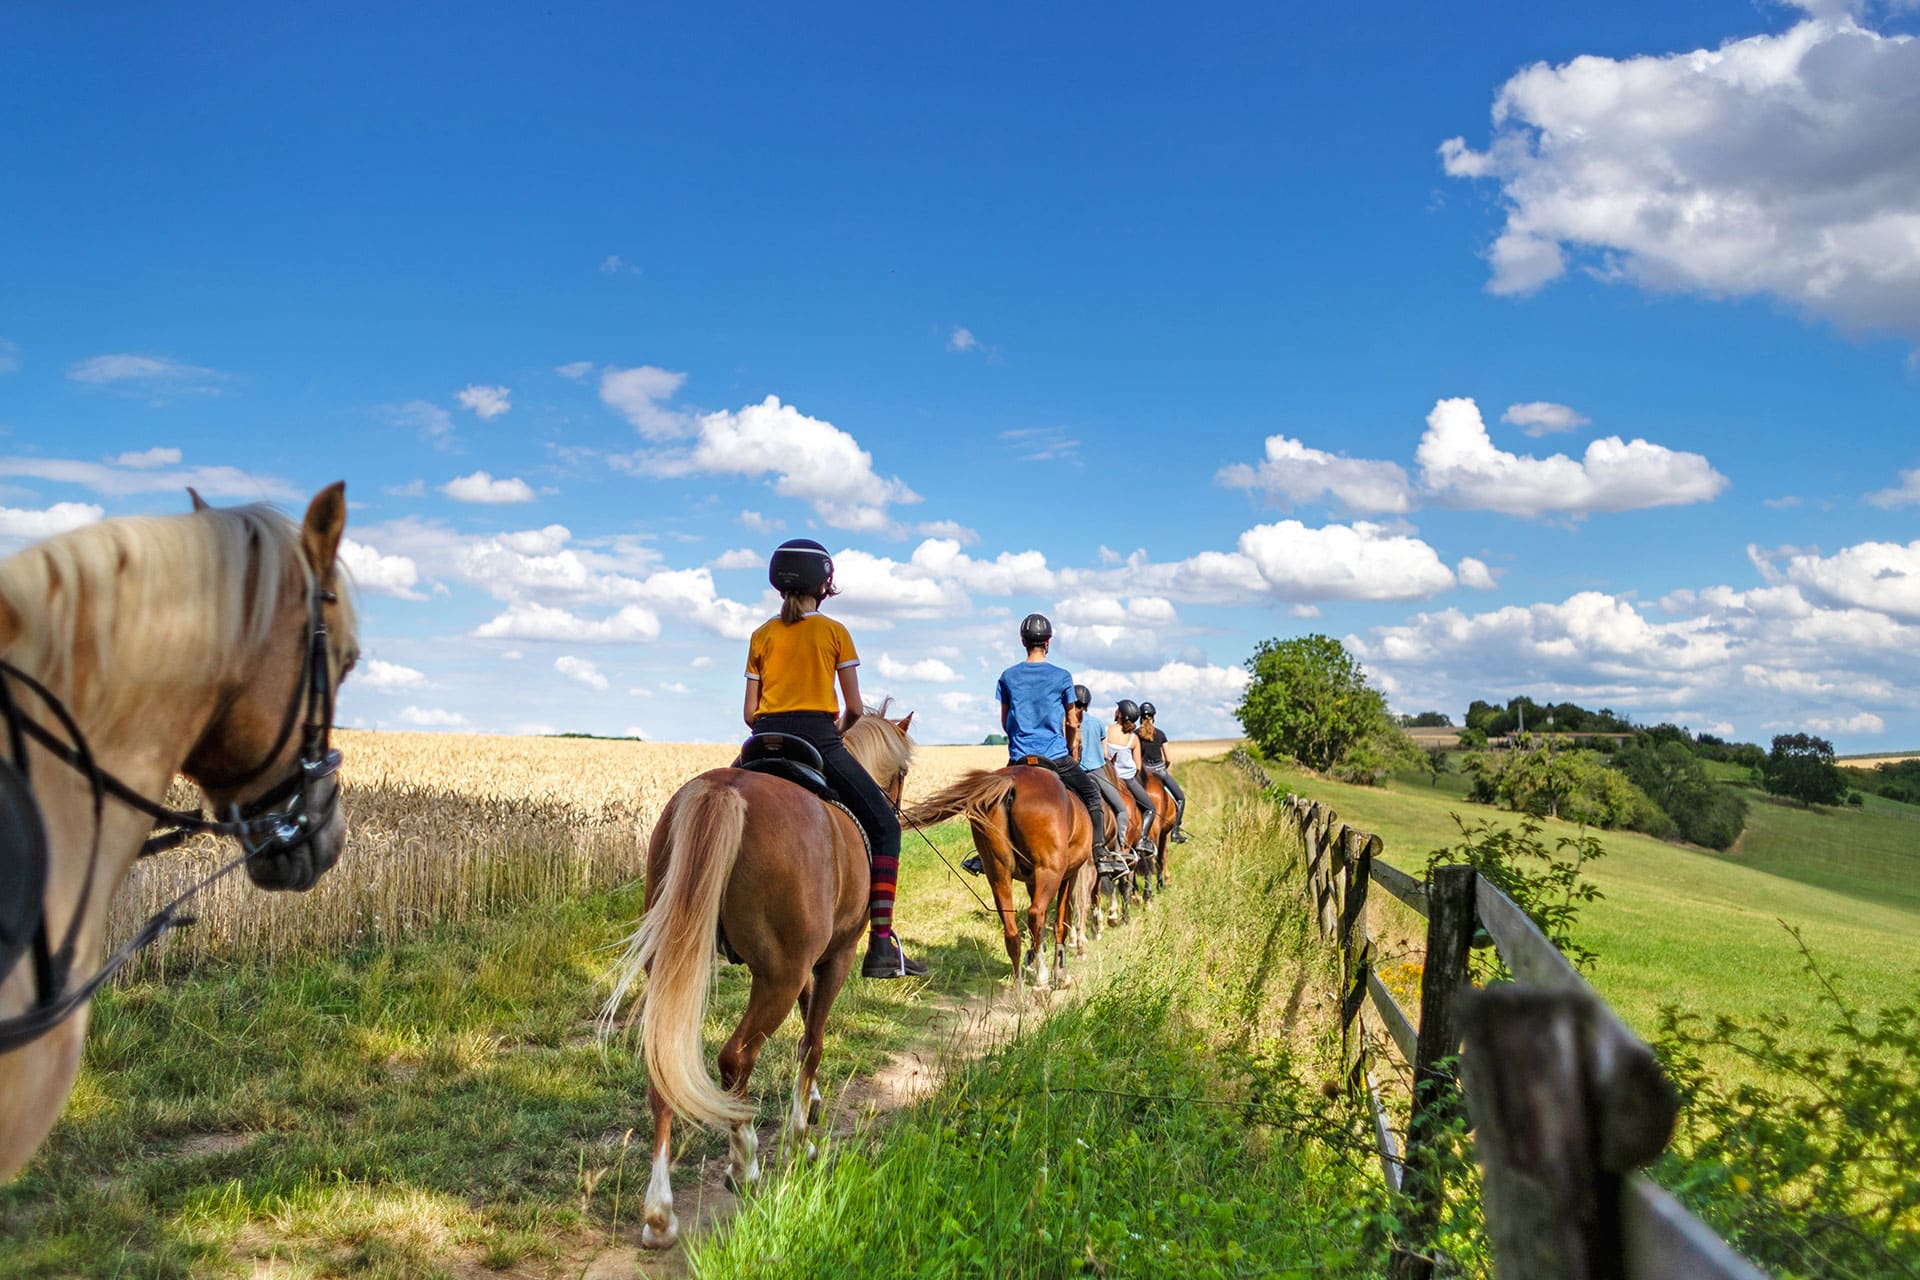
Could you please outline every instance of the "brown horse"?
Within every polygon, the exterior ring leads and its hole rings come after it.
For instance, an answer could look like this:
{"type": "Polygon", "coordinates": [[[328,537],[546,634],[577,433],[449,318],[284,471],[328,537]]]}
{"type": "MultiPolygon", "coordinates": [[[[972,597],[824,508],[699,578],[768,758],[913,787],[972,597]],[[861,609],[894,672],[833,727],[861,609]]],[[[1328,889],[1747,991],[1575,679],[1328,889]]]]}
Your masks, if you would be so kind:
{"type": "Polygon", "coordinates": [[[1012,883],[1017,878],[1029,891],[1028,923],[1034,989],[1047,990],[1051,981],[1044,944],[1044,930],[1051,909],[1055,932],[1054,965],[1065,977],[1065,926],[1070,894],[1063,891],[1091,858],[1092,826],[1088,812],[1050,768],[1015,764],[993,772],[974,770],[902,815],[906,822],[923,827],[960,814],[967,819],[993,893],[1016,983],[1022,974],[1021,939],[1013,902],[1012,883]]]}
{"type": "Polygon", "coordinates": [[[1159,778],[1148,772],[1142,773],[1142,782],[1153,808],[1153,813],[1143,814],[1130,788],[1121,783],[1110,759],[1105,766],[1109,778],[1118,788],[1125,806],[1125,827],[1126,847],[1130,850],[1139,847],[1144,829],[1146,841],[1154,848],[1151,854],[1142,854],[1133,869],[1130,886],[1121,885],[1123,893],[1130,887],[1138,889],[1144,901],[1151,901],[1155,889],[1164,889],[1168,882],[1165,872],[1165,852],[1175,818],[1175,803],[1159,778]]]}
{"type": "MultiPolygon", "coordinates": [[[[870,872],[864,836],[849,813],[783,778],[725,767],[701,774],[674,793],[653,831],[648,854],[646,908],[640,926],[627,940],[602,1017],[603,1034],[609,1032],[627,994],[644,971],[648,977],[638,1011],[655,1130],[652,1171],[645,1202],[642,1243],[649,1248],[669,1248],[679,1233],[670,1180],[671,1124],[675,1114],[730,1134],[730,1174],[738,1186],[758,1181],[760,1171],[748,1082],[761,1048],[797,1005],[804,1023],[790,1115],[792,1130],[803,1142],[821,1099],[816,1083],[828,1014],[849,972],[868,920],[870,872]],[[719,1053],[719,1086],[705,1066],[701,1037],[714,971],[716,928],[752,975],[747,1010],[719,1053]]],[[[897,806],[913,746],[906,733],[913,716],[894,721],[870,712],[846,729],[845,747],[897,806]]]]}
{"type": "MultiPolygon", "coordinates": [[[[215,510],[198,501],[189,515],[114,520],[68,532],[0,561],[0,1179],[16,1174],[56,1122],[77,1073],[92,992],[130,950],[101,965],[108,906],[156,824],[237,835],[249,851],[244,865],[261,887],[307,889],[336,860],[345,835],[328,735],[335,688],[355,657],[353,610],[337,587],[336,555],[346,516],[343,484],[316,495],[301,526],[263,505],[215,510]],[[159,807],[176,772],[195,780],[223,823],[159,807]]],[[[162,912],[140,936],[155,936],[176,918],[162,912]]]]}

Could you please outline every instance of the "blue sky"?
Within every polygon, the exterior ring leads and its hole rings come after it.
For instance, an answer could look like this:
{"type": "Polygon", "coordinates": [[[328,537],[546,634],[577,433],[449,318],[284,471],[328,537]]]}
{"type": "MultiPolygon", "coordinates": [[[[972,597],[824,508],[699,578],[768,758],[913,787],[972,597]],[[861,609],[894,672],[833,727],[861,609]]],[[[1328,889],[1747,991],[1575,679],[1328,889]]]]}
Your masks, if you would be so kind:
{"type": "Polygon", "coordinates": [[[926,740],[979,740],[1019,616],[1038,608],[1061,624],[1056,654],[1099,698],[1153,697],[1175,737],[1230,732],[1242,661],[1260,638],[1324,631],[1347,640],[1401,711],[1530,692],[1751,739],[1809,727],[1851,751],[1920,747],[1911,655],[1920,650],[1920,42],[1914,5],[1381,6],[1303,15],[1266,7],[710,8],[673,14],[616,6],[330,6],[324,15],[233,5],[9,6],[0,35],[0,551],[101,516],[181,509],[187,482],[219,501],[301,501],[345,476],[368,659],[341,701],[348,724],[724,739],[736,733],[744,633],[770,610],[761,564],[781,537],[814,535],[836,551],[867,687],[919,710],[926,740]]]}

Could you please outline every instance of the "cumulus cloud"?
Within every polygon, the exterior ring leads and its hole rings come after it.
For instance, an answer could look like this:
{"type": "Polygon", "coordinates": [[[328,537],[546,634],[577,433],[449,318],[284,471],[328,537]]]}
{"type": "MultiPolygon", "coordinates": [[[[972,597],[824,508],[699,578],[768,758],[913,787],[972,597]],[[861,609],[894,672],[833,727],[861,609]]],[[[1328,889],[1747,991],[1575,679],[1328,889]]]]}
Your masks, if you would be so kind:
{"type": "Polygon", "coordinates": [[[751,548],[736,548],[727,550],[710,562],[709,567],[716,570],[754,569],[762,567],[766,561],[766,555],[751,548]]]}
{"type": "Polygon", "coordinates": [[[17,477],[79,486],[109,496],[170,492],[183,495],[190,486],[209,499],[230,499],[243,502],[267,500],[295,501],[308,496],[284,480],[227,466],[176,467],[157,465],[140,455],[142,459],[138,465],[26,456],[0,456],[0,477],[17,477]]]}
{"type": "Polygon", "coordinates": [[[1526,435],[1533,437],[1566,432],[1591,423],[1589,418],[1567,406],[1551,402],[1536,401],[1509,405],[1502,415],[1502,421],[1521,427],[1526,435]]]}
{"type": "Polygon", "coordinates": [[[452,480],[439,490],[454,500],[465,503],[494,505],[533,502],[536,496],[530,485],[518,478],[495,479],[488,471],[482,470],[452,480]]]}
{"type": "Polygon", "coordinates": [[[491,420],[510,411],[510,388],[503,386],[470,385],[456,393],[456,400],[484,420],[491,420]]]}
{"type": "Polygon", "coordinates": [[[554,372],[564,378],[571,380],[579,380],[594,369],[594,362],[582,360],[556,366],[554,372]]]}
{"type": "Polygon", "coordinates": [[[1873,541],[1850,546],[1826,557],[1817,552],[1787,549],[1772,553],[1749,546],[1749,555],[1765,574],[1797,586],[1818,602],[1881,613],[1905,623],[1920,622],[1920,539],[1904,545],[1873,541]]]}
{"type": "Polygon", "coordinates": [[[1561,454],[1543,459],[1503,452],[1493,444],[1473,399],[1459,398],[1437,401],[1415,454],[1423,488],[1439,505],[1525,516],[1611,512],[1709,501],[1729,483],[1701,455],[1670,450],[1641,439],[1624,442],[1617,435],[1591,441],[1580,461],[1561,454]]]}
{"type": "Polygon", "coordinates": [[[1869,494],[1865,499],[1869,504],[1884,508],[1920,504],[1920,467],[1900,471],[1898,485],[1869,494]]]}
{"type": "Polygon", "coordinates": [[[455,439],[455,425],[447,410],[426,400],[413,400],[398,404],[382,406],[382,412],[393,425],[399,428],[413,431],[437,448],[448,449],[453,447],[455,439]]]}
{"type": "Polygon", "coordinates": [[[843,618],[882,628],[901,620],[952,618],[968,613],[971,604],[960,585],[915,575],[900,562],[856,549],[844,549],[834,553],[835,579],[842,593],[833,603],[833,611],[843,618]]]}
{"type": "Polygon", "coordinates": [[[426,597],[415,589],[420,577],[417,565],[411,558],[399,555],[385,555],[373,547],[349,538],[342,537],[337,556],[345,566],[355,585],[363,591],[409,600],[422,600],[426,597]]]}
{"type": "Polygon", "coordinates": [[[979,535],[976,530],[952,520],[919,522],[915,527],[915,532],[921,536],[950,539],[962,545],[972,546],[979,541],[979,535]]]}
{"type": "Polygon", "coordinates": [[[180,449],[168,447],[154,447],[142,451],[122,453],[112,460],[113,465],[138,470],[177,465],[183,459],[180,449]]]}
{"type": "Polygon", "coordinates": [[[1814,716],[1805,721],[1806,728],[1818,733],[1839,733],[1859,735],[1883,733],[1885,728],[1885,723],[1882,717],[1871,712],[1861,712],[1852,715],[1842,716],[1814,716]]]}
{"type": "Polygon", "coordinates": [[[1292,504],[1304,504],[1329,495],[1349,510],[1364,513],[1404,513],[1413,507],[1406,472],[1394,462],[1351,459],[1318,450],[1282,434],[1266,438],[1264,459],[1256,466],[1232,464],[1219,471],[1215,481],[1227,487],[1261,492],[1270,498],[1292,504]]]}
{"type": "Polygon", "coordinates": [[[94,504],[60,502],[43,509],[22,509],[0,506],[0,542],[34,542],[96,522],[105,517],[104,509],[94,504]]]}
{"type": "Polygon", "coordinates": [[[1463,557],[1456,566],[1456,575],[1461,585],[1477,590],[1492,590],[1498,586],[1494,574],[1484,562],[1474,557],[1463,557]]]}
{"type": "Polygon", "coordinates": [[[783,521],[770,518],[755,510],[742,510],[737,519],[743,526],[757,532],[770,534],[784,530],[785,526],[783,521]]]}
{"type": "Polygon", "coordinates": [[[1506,201],[1506,222],[1489,253],[1494,293],[1528,293],[1559,277],[1576,261],[1602,279],[1711,296],[1773,296],[1852,330],[1879,329],[1920,336],[1920,150],[1910,144],[1920,133],[1920,39],[1880,34],[1859,24],[1865,6],[1824,2],[1804,5],[1810,17],[1783,32],[1728,41],[1716,49],[1621,59],[1586,54],[1558,67],[1538,62],[1510,78],[1496,94],[1491,141],[1484,151],[1451,137],[1439,149],[1448,175],[1497,180],[1506,201]]]}
{"type": "Polygon", "coordinates": [[[1176,737],[1240,734],[1232,715],[1250,679],[1244,667],[1171,661],[1154,668],[1132,669],[1087,668],[1074,670],[1076,681],[1089,686],[1094,708],[1104,715],[1122,698],[1154,701],[1159,712],[1158,721],[1176,737]]]}
{"type": "Polygon", "coordinates": [[[956,683],[964,678],[946,663],[937,658],[928,658],[915,662],[905,662],[894,659],[890,653],[882,652],[877,665],[881,675],[890,679],[935,683],[956,683]]]}
{"type": "Polygon", "coordinates": [[[464,714],[436,708],[426,708],[410,705],[401,710],[398,718],[406,725],[422,728],[449,728],[465,726],[469,723],[464,714]]]}
{"type": "Polygon", "coordinates": [[[917,577],[949,580],[965,590],[989,594],[1048,594],[1054,589],[1058,577],[1049,566],[1043,553],[1036,550],[1001,553],[991,560],[978,559],[961,552],[959,540],[952,538],[929,538],[916,547],[911,558],[911,572],[917,577]]]}
{"type": "Polygon", "coordinates": [[[955,352],[969,352],[979,349],[981,345],[974,335],[969,329],[959,326],[954,326],[950,334],[947,345],[947,350],[955,352]]]}
{"type": "Polygon", "coordinates": [[[373,658],[366,658],[357,665],[352,677],[354,685],[383,690],[395,690],[420,687],[427,683],[425,674],[417,669],[373,658]]]}
{"type": "Polygon", "coordinates": [[[602,371],[600,391],[602,401],[619,413],[648,440],[663,440],[685,435],[689,427],[686,414],[664,406],[686,382],[687,374],[644,365],[625,369],[610,366],[602,371]]]}
{"type": "Polygon", "coordinates": [[[532,602],[516,603],[473,631],[477,638],[576,642],[581,643],[625,643],[656,640],[660,633],[659,619],[652,611],[640,605],[630,605],[607,617],[590,619],[560,608],[532,602]]]}
{"type": "Polygon", "coordinates": [[[772,477],[772,488],[780,495],[808,502],[818,518],[831,527],[866,532],[893,532],[890,505],[919,502],[921,498],[897,478],[883,478],[873,470],[872,457],[850,434],[826,421],[807,416],[771,395],[763,401],[740,410],[710,413],[699,418],[696,442],[690,450],[643,457],[638,464],[643,471],[662,476],[701,474],[772,477]]]}
{"type": "Polygon", "coordinates": [[[591,661],[571,655],[557,657],[554,664],[555,670],[568,679],[592,689],[604,691],[609,687],[610,681],[591,661]]]}

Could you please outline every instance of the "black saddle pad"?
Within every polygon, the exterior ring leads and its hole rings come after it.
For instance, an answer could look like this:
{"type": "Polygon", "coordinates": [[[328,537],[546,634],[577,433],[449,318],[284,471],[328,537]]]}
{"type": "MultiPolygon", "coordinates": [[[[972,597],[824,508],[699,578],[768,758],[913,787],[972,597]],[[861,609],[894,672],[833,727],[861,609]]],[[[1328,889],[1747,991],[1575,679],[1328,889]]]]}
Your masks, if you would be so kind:
{"type": "Polygon", "coordinates": [[[824,762],[818,750],[809,742],[794,735],[768,732],[755,734],[748,739],[733,767],[785,779],[826,800],[838,802],[838,796],[824,775],[824,762]]]}
{"type": "Polygon", "coordinates": [[[48,853],[44,829],[34,797],[12,763],[0,759],[0,979],[4,979],[31,944],[43,910],[48,853]]]}

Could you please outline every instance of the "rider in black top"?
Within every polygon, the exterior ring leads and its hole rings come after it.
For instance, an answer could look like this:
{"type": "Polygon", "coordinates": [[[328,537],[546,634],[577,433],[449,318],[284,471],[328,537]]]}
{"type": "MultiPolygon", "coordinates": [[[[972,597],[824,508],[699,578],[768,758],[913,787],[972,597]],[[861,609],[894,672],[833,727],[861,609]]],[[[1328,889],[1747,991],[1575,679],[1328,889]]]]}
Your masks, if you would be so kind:
{"type": "Polygon", "coordinates": [[[1183,830],[1185,797],[1183,791],[1172,776],[1166,754],[1167,736],[1155,725],[1156,707],[1149,701],[1140,705],[1141,723],[1137,733],[1145,769],[1158,777],[1176,803],[1176,817],[1174,829],[1169,838],[1175,842],[1184,842],[1188,839],[1183,830]]]}

